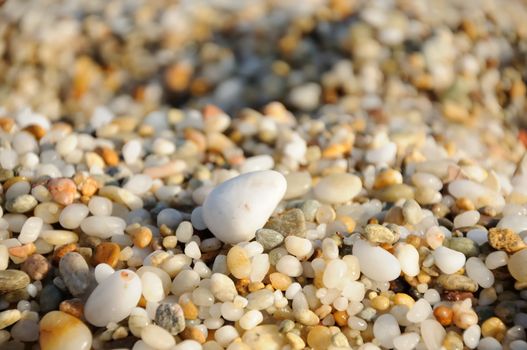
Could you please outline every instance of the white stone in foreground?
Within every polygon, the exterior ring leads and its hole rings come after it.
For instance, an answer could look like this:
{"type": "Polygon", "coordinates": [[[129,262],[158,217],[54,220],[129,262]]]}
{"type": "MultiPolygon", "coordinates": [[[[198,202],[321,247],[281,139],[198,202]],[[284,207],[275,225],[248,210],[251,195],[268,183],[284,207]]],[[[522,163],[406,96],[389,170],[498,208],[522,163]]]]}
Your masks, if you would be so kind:
{"type": "Polygon", "coordinates": [[[433,255],[435,264],[443,273],[448,274],[453,274],[464,266],[466,261],[466,258],[464,254],[455,250],[442,246],[441,246],[433,251],[433,255]]]}
{"type": "Polygon", "coordinates": [[[142,290],[141,281],[137,274],[130,270],[119,270],[114,273],[102,281],[95,289],[89,297],[85,305],[84,313],[87,321],[92,324],[99,327],[105,326],[110,322],[119,322],[129,316],[132,310],[137,304],[141,296],[142,290]]]}
{"type": "Polygon", "coordinates": [[[284,195],[287,187],[285,177],[274,170],[265,170],[243,174],[220,184],[208,195],[203,205],[203,218],[208,228],[217,238],[226,243],[234,244],[252,239],[255,235],[255,231],[263,227],[284,195]]]}
{"type": "Polygon", "coordinates": [[[376,281],[380,281],[382,282],[395,280],[401,275],[401,267],[399,262],[396,257],[380,247],[371,245],[369,242],[362,240],[358,240],[354,243],[352,253],[358,258],[361,272],[367,277],[376,281]]]}

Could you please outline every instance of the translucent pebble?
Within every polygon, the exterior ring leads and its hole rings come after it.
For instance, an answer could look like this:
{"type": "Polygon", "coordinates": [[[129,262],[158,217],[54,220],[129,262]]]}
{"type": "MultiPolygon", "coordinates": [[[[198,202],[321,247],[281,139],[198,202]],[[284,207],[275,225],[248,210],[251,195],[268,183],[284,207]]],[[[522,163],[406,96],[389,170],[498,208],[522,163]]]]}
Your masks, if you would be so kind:
{"type": "Polygon", "coordinates": [[[460,214],[455,217],[453,223],[454,223],[454,227],[458,228],[461,227],[467,227],[476,225],[480,218],[480,215],[478,211],[474,210],[469,210],[471,211],[467,211],[460,214]]]}
{"type": "Polygon", "coordinates": [[[276,267],[277,271],[291,277],[297,277],[302,275],[303,268],[300,262],[296,257],[289,255],[285,255],[277,261],[276,267]]]}
{"type": "Polygon", "coordinates": [[[149,191],[152,186],[153,182],[152,178],[150,176],[141,174],[134,175],[125,183],[123,187],[133,193],[137,195],[141,195],[149,191]]]}
{"type": "Polygon", "coordinates": [[[18,163],[18,156],[15,150],[11,149],[0,148],[0,166],[5,169],[10,170],[14,169],[15,167],[18,163]]]}
{"type": "Polygon", "coordinates": [[[295,256],[300,259],[309,256],[312,252],[313,247],[311,241],[307,239],[300,237],[291,235],[285,238],[285,246],[289,253],[295,256]]]}
{"type": "Polygon", "coordinates": [[[443,246],[441,246],[433,251],[433,255],[436,266],[445,274],[453,274],[464,266],[466,259],[464,254],[460,252],[454,250],[443,246]]]}
{"type": "Polygon", "coordinates": [[[158,302],[162,300],[165,296],[162,282],[160,278],[155,274],[151,272],[146,272],[141,275],[142,292],[144,297],[147,301],[154,302],[158,302]]]}
{"type": "Polygon", "coordinates": [[[116,271],[109,265],[105,263],[100,263],[95,267],[94,271],[94,275],[96,280],[99,284],[116,271]]]}
{"type": "Polygon", "coordinates": [[[527,216],[519,215],[514,215],[510,216],[506,216],[501,219],[498,223],[497,227],[500,228],[508,228],[518,233],[522,231],[527,230],[527,216]]]}
{"type": "Polygon", "coordinates": [[[106,239],[111,237],[115,235],[119,235],[124,234],[124,230],[126,226],[126,222],[122,219],[118,217],[112,216],[106,216],[102,217],[98,216],[92,216],[86,218],[82,220],[80,226],[83,232],[90,236],[94,236],[99,238],[106,239]]]}
{"type": "Polygon", "coordinates": [[[410,309],[407,314],[407,318],[409,322],[416,323],[420,323],[429,317],[432,313],[432,309],[430,304],[427,300],[423,299],[419,299],[410,309]]]}
{"type": "Polygon", "coordinates": [[[172,348],[172,350],[202,350],[202,346],[199,342],[195,340],[188,339],[182,341],[172,348]]]}
{"type": "Polygon", "coordinates": [[[190,292],[199,284],[200,278],[197,272],[190,270],[183,270],[175,277],[172,283],[171,291],[174,295],[178,296],[186,292],[190,292]]]}
{"type": "Polygon", "coordinates": [[[330,261],[327,265],[324,272],[323,277],[323,283],[326,288],[336,288],[342,284],[342,282],[346,275],[347,269],[347,265],[344,261],[337,259],[330,261]]]}
{"type": "Polygon", "coordinates": [[[88,216],[89,212],[89,208],[85,205],[81,203],[74,203],[65,207],[62,211],[59,217],[59,222],[61,226],[67,229],[75,229],[79,227],[82,220],[88,216]]]}
{"type": "Polygon", "coordinates": [[[251,264],[251,272],[249,278],[251,282],[259,282],[263,280],[267,274],[270,267],[270,263],[268,254],[260,254],[252,258],[251,264]]]}
{"type": "Polygon", "coordinates": [[[274,302],[274,296],[272,291],[265,289],[261,289],[251,293],[247,296],[248,304],[247,306],[249,309],[262,310],[266,309],[271,306],[274,302]]]}
{"type": "Polygon", "coordinates": [[[426,290],[423,297],[426,300],[432,305],[436,304],[436,303],[440,302],[441,298],[439,292],[435,289],[431,288],[426,290]]]}
{"type": "Polygon", "coordinates": [[[187,244],[186,244],[184,252],[187,256],[193,259],[200,259],[201,255],[201,252],[198,245],[195,241],[192,241],[187,244]]]}
{"type": "Polygon", "coordinates": [[[192,293],[192,300],[196,305],[201,306],[209,306],[213,305],[214,301],[214,297],[211,291],[208,289],[204,287],[197,287],[192,293]]]}
{"type": "Polygon", "coordinates": [[[394,338],[401,334],[399,326],[395,317],[390,314],[383,314],[376,319],[373,325],[373,333],[375,337],[381,346],[388,348],[393,348],[394,344],[393,343],[394,338]]]}
{"type": "Polygon", "coordinates": [[[469,277],[476,282],[483,288],[487,288],[491,287],[494,283],[494,276],[492,272],[488,269],[481,259],[476,257],[472,257],[467,260],[465,267],[468,277],[469,277]]]}
{"type": "Polygon", "coordinates": [[[259,242],[253,241],[244,245],[243,247],[246,253],[249,258],[252,258],[262,253],[263,253],[264,249],[262,245],[259,242]]]}
{"type": "Polygon", "coordinates": [[[472,325],[463,332],[463,341],[468,348],[473,349],[478,345],[480,339],[481,333],[481,329],[479,325],[475,324],[476,325],[472,325]]]}
{"type": "Polygon", "coordinates": [[[92,198],[91,196],[89,203],[88,202],[88,207],[91,213],[96,216],[109,216],[112,214],[113,204],[111,200],[105,197],[97,196],[93,196],[92,198]]]}
{"type": "Polygon", "coordinates": [[[433,190],[437,191],[441,190],[443,185],[440,179],[434,175],[427,173],[419,172],[417,172],[412,175],[412,181],[415,185],[416,187],[429,188],[433,189],[433,190]]]}
{"type": "Polygon", "coordinates": [[[232,321],[234,322],[238,320],[243,316],[244,312],[245,311],[241,308],[236,307],[233,302],[224,302],[221,307],[221,313],[223,318],[228,321],[232,321]]]}
{"type": "Polygon", "coordinates": [[[220,318],[208,318],[204,320],[203,325],[207,327],[207,329],[211,329],[212,330],[220,328],[224,323],[224,320],[220,318]]]}
{"type": "Polygon", "coordinates": [[[492,337],[485,337],[480,340],[478,345],[477,348],[479,350],[502,350],[503,348],[499,341],[496,339],[492,337]]]}
{"type": "Polygon", "coordinates": [[[193,228],[191,223],[187,221],[182,221],[177,227],[175,234],[179,242],[181,242],[185,243],[189,242],[193,234],[193,228]]]}
{"type": "Polygon", "coordinates": [[[67,136],[58,141],[55,148],[58,153],[63,156],[64,156],[74,151],[77,146],[78,141],[77,136],[78,135],[72,134],[71,134],[67,136]]]}
{"type": "Polygon", "coordinates": [[[362,240],[357,240],[353,246],[352,252],[359,260],[361,272],[367,277],[377,281],[390,281],[394,280],[400,276],[401,272],[400,264],[396,257],[391,254],[387,251],[379,247],[371,245],[369,242],[362,240]]]}
{"type": "Polygon", "coordinates": [[[472,240],[480,245],[482,245],[488,241],[488,233],[486,229],[481,229],[477,228],[479,229],[473,229],[467,232],[467,233],[466,237],[472,240]]]}
{"type": "Polygon", "coordinates": [[[32,242],[36,241],[39,236],[43,226],[43,220],[38,217],[29,217],[24,223],[19,234],[18,239],[22,244],[32,243],[32,242]]]}
{"type": "Polygon", "coordinates": [[[351,174],[331,174],[321,179],[314,188],[314,194],[317,199],[327,203],[341,203],[349,201],[361,191],[362,187],[362,183],[359,177],[351,174]]]}
{"type": "Polygon", "coordinates": [[[202,230],[206,229],[206,225],[203,219],[202,214],[202,207],[200,206],[201,207],[197,207],[192,211],[191,216],[191,222],[193,227],[194,227],[198,230],[202,230]]]}
{"type": "Polygon", "coordinates": [[[286,200],[295,198],[300,197],[307,193],[311,187],[311,175],[307,172],[303,171],[301,172],[292,172],[285,175],[287,183],[287,189],[284,197],[286,200]]]}
{"type": "Polygon", "coordinates": [[[127,164],[131,164],[135,163],[138,159],[141,153],[142,149],[142,145],[140,141],[136,139],[128,141],[124,144],[122,149],[122,153],[124,160],[127,164]]]}
{"type": "Polygon", "coordinates": [[[169,349],[175,345],[175,340],[173,336],[166,330],[156,325],[151,324],[144,327],[141,332],[141,339],[149,346],[153,348],[162,350],[169,349]]]}
{"type": "Polygon", "coordinates": [[[433,319],[427,319],[422,322],[420,326],[421,331],[421,335],[428,350],[435,349],[440,349],[446,335],[446,332],[442,325],[437,321],[433,319]]]}
{"type": "Polygon", "coordinates": [[[244,173],[263,170],[271,170],[274,166],[274,161],[272,157],[268,155],[259,155],[247,158],[246,158],[244,164],[243,162],[240,168],[240,173],[244,173]]]}
{"type": "Polygon", "coordinates": [[[221,346],[225,347],[229,345],[234,340],[239,337],[239,335],[238,331],[234,327],[230,325],[226,325],[216,330],[214,334],[214,338],[221,346]]]}
{"type": "Polygon", "coordinates": [[[508,262],[508,256],[506,252],[502,251],[495,251],[486,256],[485,263],[486,267],[491,270],[496,269],[503,266],[506,266],[508,262]]]}
{"type": "Polygon", "coordinates": [[[7,201],[15,199],[17,197],[24,195],[29,194],[31,187],[30,183],[26,181],[20,181],[11,185],[7,190],[5,194],[5,200],[7,201]]]}
{"type": "Polygon", "coordinates": [[[243,315],[239,321],[239,323],[240,327],[246,330],[247,330],[251,329],[255,327],[263,321],[263,316],[261,312],[257,310],[249,310],[243,315]]]}
{"type": "Polygon", "coordinates": [[[510,350],[527,350],[527,342],[524,340],[513,340],[509,345],[510,350]]]}
{"type": "Polygon", "coordinates": [[[419,333],[411,332],[409,333],[405,333],[394,338],[393,341],[394,348],[397,350],[409,350],[414,349],[417,345],[420,339],[419,333]]]}
{"type": "Polygon", "coordinates": [[[323,240],[322,245],[322,249],[324,257],[328,259],[337,259],[338,257],[339,252],[337,243],[333,239],[329,238],[327,238],[323,240]]]}
{"type": "Polygon", "coordinates": [[[411,277],[417,276],[420,270],[419,261],[419,254],[417,250],[413,245],[404,243],[399,243],[396,247],[394,254],[397,258],[401,266],[401,270],[407,275],[411,277]]]}
{"type": "Polygon", "coordinates": [[[158,214],[157,219],[157,224],[160,228],[161,225],[165,225],[170,228],[172,229],[176,229],[181,222],[182,221],[182,217],[181,213],[177,210],[172,208],[167,208],[165,209],[164,209],[158,214]]]}

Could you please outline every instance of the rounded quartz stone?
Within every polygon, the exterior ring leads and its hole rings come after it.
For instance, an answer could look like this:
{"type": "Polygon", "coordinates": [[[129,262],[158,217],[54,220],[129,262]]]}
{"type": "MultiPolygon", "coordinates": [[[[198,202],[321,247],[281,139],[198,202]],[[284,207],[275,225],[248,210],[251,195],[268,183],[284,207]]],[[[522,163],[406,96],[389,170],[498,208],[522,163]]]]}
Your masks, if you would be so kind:
{"type": "Polygon", "coordinates": [[[330,203],[343,203],[348,201],[355,197],[362,189],[362,183],[359,177],[351,174],[331,174],[321,179],[314,188],[314,194],[317,199],[323,202],[330,203]]]}
{"type": "Polygon", "coordinates": [[[357,257],[359,261],[361,272],[368,277],[376,281],[391,281],[397,279],[401,273],[401,266],[396,257],[384,249],[372,245],[368,242],[363,240],[357,240],[353,246],[353,255],[357,257]]]}
{"type": "Polygon", "coordinates": [[[459,270],[464,266],[466,259],[465,255],[462,253],[446,247],[441,246],[433,251],[433,255],[436,266],[445,274],[452,274],[459,270]]]}
{"type": "Polygon", "coordinates": [[[508,269],[511,275],[518,281],[523,282],[527,282],[527,249],[523,249],[515,253],[509,257],[508,264],[508,269]]]}
{"type": "Polygon", "coordinates": [[[59,349],[64,350],[87,350],[91,349],[92,339],[92,334],[88,327],[79,319],[71,315],[61,311],[51,311],[44,316],[40,321],[40,348],[43,350],[55,350],[59,349]]]}
{"type": "Polygon", "coordinates": [[[264,170],[241,175],[226,181],[217,186],[207,197],[203,205],[203,218],[210,231],[219,239],[224,242],[233,244],[253,239],[257,230],[263,227],[286,192],[286,180],[280,173],[270,170],[264,170]]]}

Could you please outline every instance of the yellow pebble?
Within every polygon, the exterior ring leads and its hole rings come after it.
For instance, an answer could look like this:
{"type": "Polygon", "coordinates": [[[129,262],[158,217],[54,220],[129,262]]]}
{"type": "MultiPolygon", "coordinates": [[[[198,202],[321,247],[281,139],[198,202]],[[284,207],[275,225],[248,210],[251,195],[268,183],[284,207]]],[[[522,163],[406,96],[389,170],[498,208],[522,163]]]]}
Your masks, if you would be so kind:
{"type": "Polygon", "coordinates": [[[506,332],[506,327],[504,323],[497,317],[491,317],[483,322],[481,326],[481,330],[483,337],[491,337],[495,338],[499,341],[502,341],[505,336],[506,332]]]}
{"type": "Polygon", "coordinates": [[[371,305],[374,308],[379,311],[383,311],[388,309],[390,305],[390,301],[387,297],[383,296],[378,296],[374,298],[373,299],[371,305]]]}
{"type": "Polygon", "coordinates": [[[415,300],[412,297],[405,293],[396,293],[393,300],[394,304],[399,305],[404,305],[408,307],[409,309],[415,304],[415,300]]]}

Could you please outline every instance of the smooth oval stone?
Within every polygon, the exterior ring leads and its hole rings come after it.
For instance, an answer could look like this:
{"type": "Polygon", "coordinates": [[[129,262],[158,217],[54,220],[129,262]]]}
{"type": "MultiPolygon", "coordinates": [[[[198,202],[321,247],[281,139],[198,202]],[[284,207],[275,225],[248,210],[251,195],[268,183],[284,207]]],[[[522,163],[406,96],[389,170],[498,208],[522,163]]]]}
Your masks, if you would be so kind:
{"type": "Polygon", "coordinates": [[[498,193],[480,184],[470,180],[462,179],[451,181],[448,187],[449,193],[456,198],[465,197],[471,200],[477,208],[487,205],[494,207],[502,207],[506,204],[504,198],[498,193]]]}
{"type": "Polygon", "coordinates": [[[438,321],[431,319],[426,319],[421,324],[421,335],[427,348],[431,350],[434,349],[440,349],[444,339],[446,336],[446,332],[442,325],[438,321]]]}
{"type": "Polygon", "coordinates": [[[455,250],[442,246],[441,246],[433,251],[433,255],[436,265],[443,273],[448,274],[453,274],[464,266],[466,259],[464,254],[455,250]]]}
{"type": "Polygon", "coordinates": [[[106,239],[111,237],[117,235],[123,234],[126,226],[126,222],[122,219],[118,217],[114,217],[110,216],[106,217],[95,216],[91,216],[86,218],[82,220],[80,226],[83,232],[90,236],[94,236],[99,238],[106,239]]]}
{"type": "Polygon", "coordinates": [[[119,270],[114,273],[102,281],[90,295],[85,305],[84,312],[86,320],[93,325],[101,327],[105,326],[110,322],[119,322],[129,316],[133,308],[137,305],[142,293],[141,281],[137,274],[129,270],[119,270]]]}
{"type": "Polygon", "coordinates": [[[508,265],[508,269],[511,275],[517,280],[521,282],[527,282],[527,249],[523,249],[515,253],[509,257],[508,265]]]}
{"type": "Polygon", "coordinates": [[[527,216],[519,215],[513,215],[509,216],[506,216],[502,218],[499,222],[497,226],[499,228],[508,228],[512,230],[517,233],[519,233],[522,231],[527,230],[527,216]]]}
{"type": "Polygon", "coordinates": [[[92,334],[86,325],[80,320],[73,316],[61,311],[51,311],[44,316],[40,322],[40,346],[41,350],[88,350],[91,348],[92,340],[92,334]]]}
{"type": "Polygon", "coordinates": [[[397,279],[401,273],[401,267],[399,262],[396,257],[380,247],[374,246],[367,242],[362,240],[358,240],[353,244],[352,254],[358,258],[361,272],[370,278],[376,281],[391,281],[397,279]]]}
{"type": "Polygon", "coordinates": [[[79,203],[73,203],[64,208],[61,213],[59,217],[59,221],[62,227],[69,229],[75,229],[79,227],[81,223],[89,214],[89,210],[87,206],[83,204],[79,203]]]}
{"type": "Polygon", "coordinates": [[[349,201],[361,191],[362,187],[362,183],[359,177],[351,174],[331,174],[321,179],[314,188],[314,194],[317,199],[327,203],[341,203],[349,201]]]}
{"type": "Polygon", "coordinates": [[[21,229],[21,231],[17,239],[23,244],[34,242],[39,236],[43,226],[43,220],[38,217],[29,217],[25,222],[21,229]]]}
{"type": "Polygon", "coordinates": [[[274,167],[274,159],[269,155],[258,155],[251,157],[247,158],[244,163],[240,167],[240,173],[247,173],[256,171],[269,170],[274,167]]]}
{"type": "Polygon", "coordinates": [[[291,172],[285,176],[287,183],[287,189],[283,199],[291,199],[300,197],[307,193],[311,187],[311,180],[312,182],[311,175],[307,172],[291,172]]]}
{"type": "Polygon", "coordinates": [[[465,268],[468,276],[469,277],[476,282],[483,288],[487,288],[491,287],[494,283],[495,278],[492,272],[490,271],[482,260],[476,257],[472,257],[467,260],[465,268]]]}
{"type": "Polygon", "coordinates": [[[284,195],[287,187],[286,180],[280,173],[270,170],[266,170],[243,174],[220,184],[208,195],[203,205],[203,218],[210,231],[223,242],[233,244],[254,239],[255,231],[263,227],[284,195]]]}
{"type": "Polygon", "coordinates": [[[417,276],[420,270],[419,263],[419,254],[417,250],[413,245],[404,243],[399,243],[396,247],[394,254],[397,258],[401,266],[401,270],[407,275],[411,277],[417,276]]]}
{"type": "Polygon", "coordinates": [[[376,339],[379,341],[380,345],[388,349],[393,348],[393,339],[401,334],[400,330],[399,325],[396,318],[392,315],[388,313],[380,316],[375,320],[373,327],[373,333],[376,339]]]}

